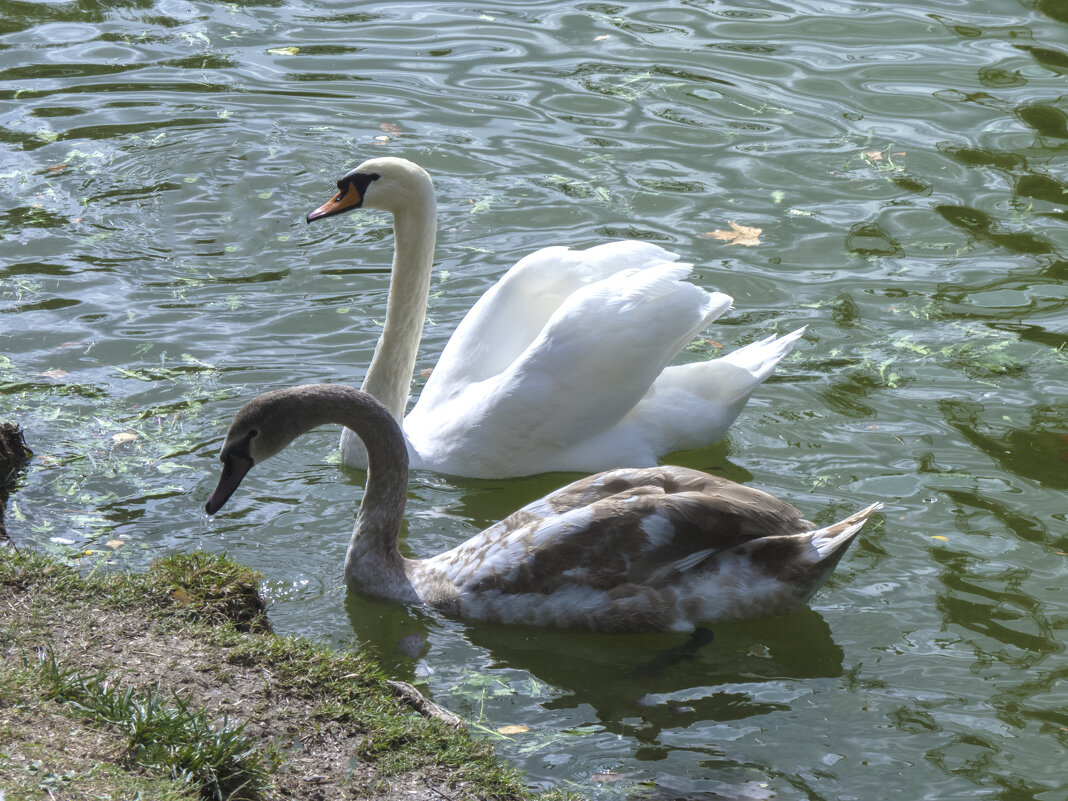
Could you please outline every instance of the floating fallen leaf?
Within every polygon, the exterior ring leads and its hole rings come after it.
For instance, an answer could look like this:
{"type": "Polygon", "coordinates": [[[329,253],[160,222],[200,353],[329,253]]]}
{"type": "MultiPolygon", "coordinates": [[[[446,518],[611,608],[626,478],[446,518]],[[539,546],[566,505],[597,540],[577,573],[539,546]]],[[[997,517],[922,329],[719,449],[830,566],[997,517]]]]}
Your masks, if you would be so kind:
{"type": "Polygon", "coordinates": [[[124,545],[125,545],[125,541],[116,539],[106,541],[105,545],[113,550],[116,550],[124,545]]]}
{"type": "Polygon", "coordinates": [[[267,53],[275,55],[295,55],[300,52],[300,48],[295,46],[289,46],[285,47],[268,48],[267,53]]]}
{"type": "Polygon", "coordinates": [[[594,38],[594,41],[603,41],[608,39],[612,37],[611,36],[607,34],[603,34],[594,38]]]}
{"type": "Polygon", "coordinates": [[[419,371],[422,378],[429,378],[432,373],[432,368],[425,368],[419,371]]]}
{"type": "Polygon", "coordinates": [[[180,604],[184,606],[189,605],[192,600],[188,593],[182,588],[180,587],[172,593],[172,597],[180,604]]]}
{"type": "Polygon", "coordinates": [[[138,435],[133,432],[128,431],[124,432],[120,432],[112,436],[113,442],[116,444],[123,444],[134,441],[138,439],[138,435]]]}
{"type": "Polygon", "coordinates": [[[940,535],[932,535],[931,538],[934,539],[942,541],[948,541],[948,538],[944,536],[940,535]]]}
{"type": "Polygon", "coordinates": [[[591,779],[595,782],[608,783],[613,783],[618,781],[623,778],[622,774],[609,771],[602,771],[592,775],[591,779]]]}
{"type": "Polygon", "coordinates": [[[58,368],[54,368],[41,372],[37,373],[38,376],[57,379],[62,377],[68,375],[67,371],[58,368]]]}
{"type": "Polygon", "coordinates": [[[506,735],[516,734],[526,732],[530,730],[529,726],[518,724],[514,724],[512,725],[508,725],[502,726],[497,729],[498,733],[506,735]]]}
{"type": "Polygon", "coordinates": [[[760,243],[759,239],[762,229],[757,227],[740,225],[732,221],[728,221],[732,231],[720,230],[699,234],[705,238],[713,238],[725,241],[730,245],[756,246],[760,243]]]}
{"type": "Polygon", "coordinates": [[[53,174],[61,172],[67,168],[68,164],[60,164],[56,165],[52,165],[48,167],[48,171],[53,174]]]}
{"type": "Polygon", "coordinates": [[[379,124],[380,130],[398,137],[403,135],[403,129],[398,125],[392,123],[384,122],[379,124]]]}
{"type": "Polygon", "coordinates": [[[883,159],[883,155],[881,151],[874,150],[872,151],[866,151],[862,154],[866,157],[874,161],[879,161],[883,159]]]}

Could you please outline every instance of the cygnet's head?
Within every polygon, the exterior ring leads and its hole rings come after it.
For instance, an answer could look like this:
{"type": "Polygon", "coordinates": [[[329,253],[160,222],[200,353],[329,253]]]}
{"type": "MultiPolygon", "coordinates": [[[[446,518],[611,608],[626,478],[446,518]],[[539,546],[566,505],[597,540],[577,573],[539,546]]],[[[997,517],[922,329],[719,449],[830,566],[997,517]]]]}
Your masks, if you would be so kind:
{"type": "Polygon", "coordinates": [[[252,467],[279,452],[306,429],[296,413],[299,396],[294,387],[262,394],[245,405],[237,414],[229,429],[219,457],[223,468],[218,484],[205,505],[206,514],[213,515],[223,506],[252,467]]]}

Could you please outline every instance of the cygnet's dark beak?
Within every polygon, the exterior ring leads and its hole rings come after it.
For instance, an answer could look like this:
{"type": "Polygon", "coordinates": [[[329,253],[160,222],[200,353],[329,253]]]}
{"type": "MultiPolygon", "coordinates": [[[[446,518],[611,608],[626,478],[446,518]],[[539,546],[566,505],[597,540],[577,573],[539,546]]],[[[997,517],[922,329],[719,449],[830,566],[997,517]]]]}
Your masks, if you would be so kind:
{"type": "Polygon", "coordinates": [[[205,506],[205,510],[208,515],[214,515],[226,502],[234,492],[253,465],[252,459],[233,454],[229,454],[224,462],[223,471],[217,486],[209,498],[205,506]]]}

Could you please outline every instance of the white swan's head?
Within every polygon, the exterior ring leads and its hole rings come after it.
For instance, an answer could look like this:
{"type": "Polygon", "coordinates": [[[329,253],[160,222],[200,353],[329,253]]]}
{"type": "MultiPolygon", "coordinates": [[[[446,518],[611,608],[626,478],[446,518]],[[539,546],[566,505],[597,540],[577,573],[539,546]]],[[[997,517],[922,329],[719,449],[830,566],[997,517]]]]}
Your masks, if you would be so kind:
{"type": "Polygon", "coordinates": [[[354,209],[365,208],[377,209],[395,213],[398,209],[424,202],[427,197],[433,199],[433,186],[429,174],[422,168],[409,160],[392,157],[382,157],[368,160],[346,174],[337,181],[338,192],[332,199],[308,214],[306,219],[308,223],[354,209]]]}

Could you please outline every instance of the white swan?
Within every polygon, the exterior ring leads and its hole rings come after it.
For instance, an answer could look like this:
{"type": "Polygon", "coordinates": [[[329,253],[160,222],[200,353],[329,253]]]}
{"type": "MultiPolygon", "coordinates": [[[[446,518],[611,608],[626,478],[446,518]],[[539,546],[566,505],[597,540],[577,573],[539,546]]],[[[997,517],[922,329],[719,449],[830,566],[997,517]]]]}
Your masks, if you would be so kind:
{"type": "Polygon", "coordinates": [[[254,398],[235,416],[220,454],[224,472],[205,507],[209,515],[220,510],[249,469],[313,427],[330,423],[347,425],[365,444],[369,462],[366,487],[345,561],[345,581],[350,590],[432,607],[451,615],[502,622],[580,628],[599,631],[690,630],[700,623],[786,613],[803,605],[824,582],[878,503],[828,527],[816,529],[794,507],[761,491],[679,466],[613,470],[580,480],[530,504],[449,551],[427,559],[404,559],[397,546],[407,491],[407,454],[401,429],[392,414],[370,395],[345,386],[316,384],[276,390],[254,398]]]}
{"type": "MultiPolygon", "coordinates": [[[[666,366],[692,338],[731,306],[732,298],[722,293],[709,293],[682,280],[692,267],[657,245],[631,241],[612,242],[580,252],[553,246],[524,257],[481,297],[455,330],[411,411],[404,417],[429,293],[436,231],[436,206],[432,180],[420,166],[399,158],[377,158],[365,162],[339,179],[337,196],[307,215],[308,223],[360,207],[391,211],[394,220],[395,250],[385,324],[362,388],[380,400],[404,426],[412,467],[472,477],[508,477],[558,470],[591,471],[621,466],[652,466],[665,453],[712,443],[723,436],[756,387],[769,376],[805,330],[761,340],[715,360],[670,367],[666,366]]],[[[365,456],[358,439],[346,430],[341,437],[342,460],[350,466],[365,467],[365,456]]]]}

